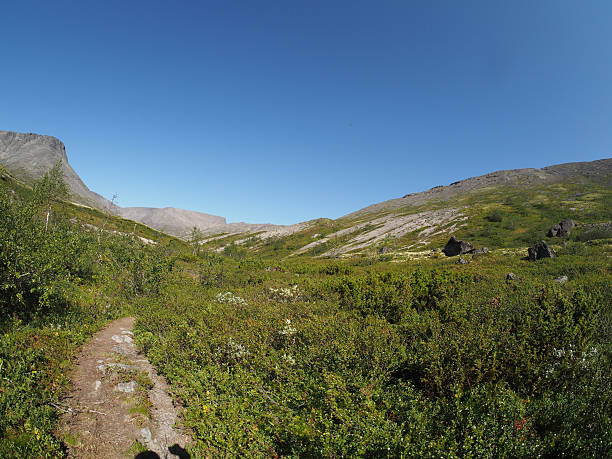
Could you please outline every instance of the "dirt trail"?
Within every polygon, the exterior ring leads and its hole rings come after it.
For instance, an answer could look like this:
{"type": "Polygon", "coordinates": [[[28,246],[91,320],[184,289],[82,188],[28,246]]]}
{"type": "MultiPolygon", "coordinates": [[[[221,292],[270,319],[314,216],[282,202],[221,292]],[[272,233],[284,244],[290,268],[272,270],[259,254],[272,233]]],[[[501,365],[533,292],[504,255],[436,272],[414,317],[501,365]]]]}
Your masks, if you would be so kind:
{"type": "Polygon", "coordinates": [[[83,348],[71,376],[73,389],[66,402],[68,406],[61,422],[60,433],[68,447],[68,456],[76,458],[124,458],[137,457],[162,458],[189,457],[183,448],[188,440],[186,435],[174,427],[177,417],[177,409],[173,404],[164,378],[158,375],[146,358],[134,347],[132,329],[135,320],[129,317],[116,320],[97,333],[83,348]]]}

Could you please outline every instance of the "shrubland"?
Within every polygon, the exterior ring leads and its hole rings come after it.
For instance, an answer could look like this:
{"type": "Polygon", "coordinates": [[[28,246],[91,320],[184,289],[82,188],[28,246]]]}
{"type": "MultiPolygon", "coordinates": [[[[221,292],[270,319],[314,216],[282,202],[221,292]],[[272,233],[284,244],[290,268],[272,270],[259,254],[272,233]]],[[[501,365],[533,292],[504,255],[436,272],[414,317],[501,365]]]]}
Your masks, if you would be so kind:
{"type": "Polygon", "coordinates": [[[590,245],[572,241],[558,250],[559,258],[534,262],[501,253],[478,258],[466,265],[456,265],[453,260],[435,260],[413,263],[293,260],[283,262],[222,259],[224,281],[213,286],[179,268],[157,298],[139,301],[136,339],[157,367],[167,376],[186,409],[183,422],[193,431],[192,452],[202,456],[324,456],[329,457],[496,456],[602,456],[612,449],[612,389],[610,377],[611,247],[608,242],[590,245]],[[552,280],[564,273],[571,281],[561,285],[552,280]],[[228,292],[242,301],[217,301],[228,292]],[[510,270],[521,279],[505,281],[510,270]]]}
{"type": "MultiPolygon", "coordinates": [[[[46,210],[31,197],[0,191],[0,287],[3,293],[0,302],[0,457],[62,456],[62,438],[53,434],[68,383],[66,373],[80,344],[107,321],[128,313],[136,316],[135,339],[152,363],[168,379],[175,400],[184,406],[182,421],[193,439],[189,447],[192,457],[535,457],[607,457],[612,452],[612,347],[612,241],[602,233],[555,243],[558,257],[530,262],[518,241],[503,250],[489,243],[492,252],[461,264],[432,252],[417,259],[366,256],[335,260],[285,256],[300,240],[275,240],[260,252],[236,245],[227,250],[195,249],[179,241],[159,239],[156,245],[146,245],[128,234],[96,231],[67,219],[76,215],[85,218],[76,207],[65,213],[58,202],[45,231],[46,210]],[[567,275],[565,284],[553,280],[567,275]]],[[[497,225],[485,240],[492,243],[510,218],[506,208],[483,209],[481,225],[497,225]]],[[[532,238],[541,239],[542,220],[529,210],[521,224],[532,238]]]]}
{"type": "Polygon", "coordinates": [[[73,206],[73,214],[62,211],[71,206],[56,199],[57,178],[47,175],[30,190],[3,178],[0,190],[0,457],[60,457],[64,456],[63,439],[57,437],[55,429],[59,415],[67,408],[62,398],[69,384],[68,373],[80,345],[107,321],[128,313],[134,297],[156,294],[164,277],[172,268],[172,259],[162,246],[147,247],[136,238],[107,231],[102,233],[82,224],[92,214],[102,222],[106,216],[73,206]],[[75,213],[81,217],[80,221],[71,220],[75,213]]]}

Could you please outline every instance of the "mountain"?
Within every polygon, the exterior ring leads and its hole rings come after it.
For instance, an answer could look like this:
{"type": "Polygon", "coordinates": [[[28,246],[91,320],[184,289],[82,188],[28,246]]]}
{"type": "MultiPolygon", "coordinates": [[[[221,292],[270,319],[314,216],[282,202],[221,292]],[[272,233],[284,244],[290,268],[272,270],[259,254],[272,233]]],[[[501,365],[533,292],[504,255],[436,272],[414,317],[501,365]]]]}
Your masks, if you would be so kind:
{"type": "Polygon", "coordinates": [[[26,133],[19,133],[7,131],[0,131],[0,163],[17,178],[28,184],[40,178],[60,160],[62,164],[62,171],[66,182],[72,193],[72,197],[76,202],[100,209],[106,209],[114,207],[110,201],[98,194],[89,190],[69,164],[64,144],[55,137],[26,133]]]}
{"type": "Polygon", "coordinates": [[[69,164],[64,144],[58,139],[54,137],[29,133],[19,133],[8,131],[0,131],[0,162],[12,175],[26,183],[30,184],[39,179],[60,160],[64,177],[71,191],[74,202],[110,212],[114,215],[141,223],[168,234],[187,239],[193,227],[198,227],[205,235],[225,233],[233,234],[275,230],[284,227],[268,224],[227,223],[224,217],[188,210],[173,208],[129,207],[121,208],[88,188],[69,164]]]}
{"type": "Polygon", "coordinates": [[[612,159],[561,164],[537,169],[519,169],[498,171],[367,206],[335,220],[322,219],[285,226],[266,224],[228,223],[224,217],[170,207],[163,208],[133,207],[119,208],[88,188],[70,166],[63,143],[55,137],[0,131],[0,163],[18,178],[28,183],[39,178],[58,161],[62,161],[62,170],[76,202],[100,209],[106,209],[117,216],[142,223],[160,231],[187,239],[193,227],[197,227],[208,237],[205,242],[220,251],[229,244],[246,244],[255,251],[328,257],[348,256],[379,251],[400,253],[438,247],[451,234],[456,234],[478,243],[513,245],[525,244],[537,237],[547,225],[557,223],[556,219],[569,217],[588,225],[612,220],[612,159]]]}
{"type": "Polygon", "coordinates": [[[604,159],[590,162],[577,162],[555,165],[538,169],[531,168],[508,170],[502,170],[454,182],[447,186],[436,186],[427,191],[408,194],[400,198],[394,199],[371,205],[342,217],[349,218],[375,212],[392,210],[408,206],[415,206],[437,201],[445,201],[459,195],[477,191],[488,187],[511,186],[533,187],[539,185],[556,183],[571,179],[581,183],[593,182],[603,184],[612,185],[612,159],[604,159]]]}
{"type": "Polygon", "coordinates": [[[188,237],[191,230],[194,226],[199,228],[205,230],[211,227],[222,227],[227,224],[224,217],[170,207],[162,208],[138,207],[118,208],[118,215],[124,218],[140,222],[146,225],[164,232],[181,237],[188,237]]]}
{"type": "Polygon", "coordinates": [[[304,255],[324,257],[350,256],[378,253],[412,253],[442,247],[450,235],[458,235],[478,244],[500,247],[514,247],[523,246],[543,237],[550,226],[569,216],[579,223],[577,230],[612,220],[612,158],[597,161],[568,163],[537,169],[504,170],[458,181],[446,186],[437,186],[429,190],[374,204],[348,214],[336,220],[323,219],[304,223],[283,234],[267,231],[257,234],[259,244],[253,244],[252,238],[228,237],[226,241],[218,238],[210,242],[219,250],[229,243],[246,243],[263,253],[270,252],[289,256],[304,255]]]}

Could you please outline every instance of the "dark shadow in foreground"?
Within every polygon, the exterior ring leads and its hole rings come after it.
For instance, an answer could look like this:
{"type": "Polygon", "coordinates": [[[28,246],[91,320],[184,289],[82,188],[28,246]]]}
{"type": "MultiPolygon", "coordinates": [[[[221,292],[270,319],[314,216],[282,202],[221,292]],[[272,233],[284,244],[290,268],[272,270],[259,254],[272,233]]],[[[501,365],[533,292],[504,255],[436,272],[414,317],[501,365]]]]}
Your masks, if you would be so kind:
{"type": "MultiPolygon", "coordinates": [[[[180,459],[190,459],[191,457],[187,450],[181,447],[177,443],[168,448],[169,453],[176,456],[180,459]]],[[[145,451],[136,455],[133,459],[161,459],[159,455],[152,451],[145,451]]]]}

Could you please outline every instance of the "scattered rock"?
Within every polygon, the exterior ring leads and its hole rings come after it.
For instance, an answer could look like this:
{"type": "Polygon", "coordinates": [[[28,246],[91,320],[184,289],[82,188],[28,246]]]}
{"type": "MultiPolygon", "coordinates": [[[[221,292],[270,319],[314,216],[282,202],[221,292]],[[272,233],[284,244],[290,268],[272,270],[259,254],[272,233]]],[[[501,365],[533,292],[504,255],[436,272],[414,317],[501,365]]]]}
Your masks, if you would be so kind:
{"type": "Polygon", "coordinates": [[[568,281],[569,280],[567,276],[565,275],[558,277],[554,279],[554,282],[559,283],[564,283],[568,281]]]}
{"type": "Polygon", "coordinates": [[[568,218],[556,224],[552,225],[547,234],[548,237],[566,237],[570,235],[572,229],[574,228],[575,224],[571,219],[568,218]]]}
{"type": "Polygon", "coordinates": [[[98,370],[105,374],[106,374],[106,370],[110,368],[112,370],[126,370],[126,371],[135,369],[134,365],[130,365],[119,363],[111,363],[107,364],[104,364],[96,366],[98,370]]]}
{"type": "Polygon", "coordinates": [[[140,431],[141,436],[146,443],[150,443],[152,439],[152,435],[150,429],[145,427],[146,428],[141,428],[140,431]]]}
{"type": "Polygon", "coordinates": [[[468,242],[459,240],[452,236],[445,246],[443,250],[444,254],[449,257],[463,254],[467,253],[471,253],[474,249],[472,245],[468,242]]]}
{"type": "Polygon", "coordinates": [[[469,261],[464,259],[465,258],[460,257],[456,262],[456,264],[465,264],[469,263],[469,261]]]}
{"type": "Polygon", "coordinates": [[[132,343],[133,341],[133,339],[128,335],[113,335],[111,339],[117,343],[132,343]]]}
{"type": "Polygon", "coordinates": [[[136,381],[129,381],[131,382],[123,383],[118,383],[117,386],[117,391],[127,393],[131,393],[135,392],[137,385],[136,381]]]}
{"type": "Polygon", "coordinates": [[[528,249],[528,258],[533,261],[544,258],[552,258],[556,256],[555,252],[548,245],[545,241],[540,241],[533,246],[528,249]]]}
{"type": "Polygon", "coordinates": [[[474,258],[490,253],[489,249],[487,247],[483,247],[473,251],[473,258],[474,258]]]}
{"type": "Polygon", "coordinates": [[[507,274],[506,279],[508,281],[516,281],[520,280],[520,277],[515,274],[511,272],[507,274]]]}
{"type": "Polygon", "coordinates": [[[125,355],[125,352],[121,346],[117,345],[115,345],[114,347],[113,345],[113,350],[121,355],[125,355]]]}
{"type": "Polygon", "coordinates": [[[94,389],[96,392],[100,389],[101,383],[101,381],[100,380],[96,380],[94,385],[94,389]]]}

